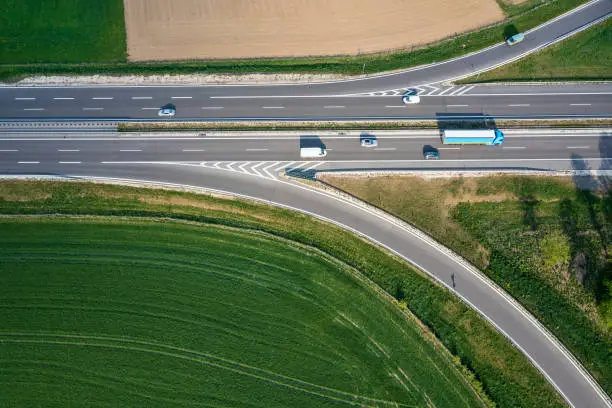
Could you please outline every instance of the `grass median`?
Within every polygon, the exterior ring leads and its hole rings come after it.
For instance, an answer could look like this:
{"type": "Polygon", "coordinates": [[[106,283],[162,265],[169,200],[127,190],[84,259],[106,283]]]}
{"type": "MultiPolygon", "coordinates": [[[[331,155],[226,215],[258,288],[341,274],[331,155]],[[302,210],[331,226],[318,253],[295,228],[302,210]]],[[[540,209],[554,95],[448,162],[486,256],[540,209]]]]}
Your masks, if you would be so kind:
{"type": "MultiPolygon", "coordinates": [[[[0,80],[7,81],[34,75],[86,75],[97,74],[120,75],[192,74],[196,73],[213,74],[283,73],[335,74],[348,75],[373,74],[442,61],[476,51],[504,40],[508,27],[521,31],[526,31],[582,4],[586,0],[554,0],[546,2],[532,1],[517,9],[506,4],[505,13],[517,13],[501,24],[441,41],[426,47],[417,49],[367,55],[312,58],[295,58],[169,62],[129,63],[125,60],[125,37],[113,36],[109,39],[106,32],[99,30],[100,38],[110,40],[102,43],[101,48],[105,50],[115,46],[116,52],[105,58],[93,56],[95,48],[79,50],[78,46],[70,54],[70,58],[62,58],[60,53],[55,56],[51,54],[41,60],[35,52],[36,46],[27,47],[27,43],[17,38],[14,30],[6,31],[4,35],[24,50],[22,58],[9,52],[0,66],[0,80]],[[116,58],[124,59],[118,62],[116,58]],[[37,61],[46,63],[33,63],[37,61]]],[[[23,17],[23,12],[14,8],[5,12],[6,18],[21,18],[27,22],[30,17],[23,17]]],[[[33,39],[34,44],[40,44],[42,40],[33,39]]],[[[61,43],[62,47],[70,47],[69,43],[61,43]]],[[[100,43],[100,39],[94,39],[94,44],[100,43]]],[[[49,23],[53,23],[54,19],[48,19],[49,23]]],[[[113,24],[117,22],[115,17],[113,24]]]]}
{"type": "MultiPolygon", "coordinates": [[[[489,397],[500,407],[524,406],[552,407],[564,405],[560,397],[528,360],[488,323],[449,292],[399,259],[356,236],[337,227],[291,211],[240,200],[168,191],[85,183],[38,181],[5,181],[0,184],[0,213],[7,215],[25,215],[46,214],[165,218],[266,232],[319,250],[355,269],[361,274],[396,299],[398,305],[409,310],[438,337],[459,363],[470,369],[476,381],[471,381],[476,389],[480,383],[489,397]]],[[[423,327],[423,332],[426,337],[428,330],[423,327]]]]}
{"type": "Polygon", "coordinates": [[[366,177],[334,176],[330,174],[321,176],[323,181],[391,213],[420,228],[473,263],[520,302],[551,330],[581,361],[591,372],[608,394],[612,391],[612,261],[608,255],[612,249],[612,196],[610,191],[594,192],[584,188],[599,186],[602,180],[582,176],[574,180],[556,177],[496,176],[478,178],[426,179],[412,176],[366,177]]]}

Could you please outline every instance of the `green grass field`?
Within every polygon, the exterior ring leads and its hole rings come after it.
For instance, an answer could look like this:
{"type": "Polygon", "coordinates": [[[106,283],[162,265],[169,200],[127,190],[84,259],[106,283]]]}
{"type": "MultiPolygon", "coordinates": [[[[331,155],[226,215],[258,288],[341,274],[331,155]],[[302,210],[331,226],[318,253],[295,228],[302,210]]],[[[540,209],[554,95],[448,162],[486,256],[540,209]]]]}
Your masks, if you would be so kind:
{"type": "Polygon", "coordinates": [[[127,57],[125,27],[123,11],[123,0],[67,0],[55,1],[33,0],[3,0],[0,16],[0,64],[58,63],[105,62],[125,61],[127,57]]]}
{"type": "Polygon", "coordinates": [[[612,59],[612,18],[582,32],[573,37],[531,56],[482,74],[477,77],[468,78],[460,82],[464,83],[485,82],[516,81],[572,80],[612,80],[612,69],[610,63],[612,59]]]}
{"type": "Polygon", "coordinates": [[[572,180],[553,177],[523,177],[517,176],[427,180],[416,177],[350,178],[329,176],[324,178],[326,182],[390,212],[420,228],[476,265],[540,319],[585,365],[609,394],[612,390],[612,261],[608,254],[612,251],[612,192],[597,194],[576,188],[572,180]]]}
{"type": "Polygon", "coordinates": [[[351,266],[396,299],[401,309],[411,311],[423,324],[422,333],[426,338],[437,337],[454,356],[453,361],[476,390],[482,390],[482,398],[490,397],[498,407],[560,407],[564,405],[560,396],[526,358],[476,312],[468,307],[448,291],[442,288],[401,260],[366,242],[359,237],[336,226],[317,221],[299,213],[237,199],[227,199],[179,192],[85,183],[38,181],[2,181],[0,185],[0,214],[61,214],[136,217],[152,217],[228,226],[265,232],[317,248],[351,266]]]}
{"type": "Polygon", "coordinates": [[[152,219],[0,218],[0,406],[78,405],[133,406],[196,406],[271,407],[303,406],[330,407],[352,405],[380,407],[404,406],[471,407],[483,405],[449,358],[422,336],[420,327],[347,267],[321,253],[262,233],[152,219]]]}

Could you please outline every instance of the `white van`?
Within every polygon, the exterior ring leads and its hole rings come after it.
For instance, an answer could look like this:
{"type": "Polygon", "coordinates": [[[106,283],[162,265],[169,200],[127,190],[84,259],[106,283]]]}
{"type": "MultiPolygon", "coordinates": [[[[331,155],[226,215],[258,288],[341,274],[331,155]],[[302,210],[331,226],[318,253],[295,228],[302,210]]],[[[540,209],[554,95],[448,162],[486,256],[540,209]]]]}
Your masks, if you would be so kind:
{"type": "Polygon", "coordinates": [[[302,147],[300,150],[300,156],[303,158],[317,158],[324,157],[328,154],[327,153],[326,149],[322,147],[302,147]]]}

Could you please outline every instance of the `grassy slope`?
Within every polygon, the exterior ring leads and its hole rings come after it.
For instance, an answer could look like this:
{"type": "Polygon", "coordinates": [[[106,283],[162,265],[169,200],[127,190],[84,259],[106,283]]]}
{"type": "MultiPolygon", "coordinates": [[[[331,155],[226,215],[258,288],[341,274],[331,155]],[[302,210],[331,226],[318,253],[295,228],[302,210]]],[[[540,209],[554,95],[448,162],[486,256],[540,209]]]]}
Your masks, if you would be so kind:
{"type": "Polygon", "coordinates": [[[612,389],[612,357],[609,352],[612,346],[610,316],[608,310],[610,300],[604,282],[605,274],[610,274],[603,251],[609,249],[612,230],[610,197],[603,199],[588,192],[577,190],[571,181],[554,178],[496,177],[467,180],[429,180],[401,177],[363,179],[359,178],[325,177],[327,182],[382,208],[417,226],[471,261],[507,290],[540,319],[570,348],[595,376],[609,394],[612,389]],[[586,254],[588,261],[588,273],[583,285],[579,284],[569,263],[578,253],[586,254]]]}
{"type": "Polygon", "coordinates": [[[405,305],[438,336],[448,349],[473,371],[483,384],[486,391],[500,407],[551,407],[564,405],[559,396],[522,354],[479,316],[447,291],[438,287],[428,278],[410,268],[405,263],[370,245],[359,238],[337,227],[312,220],[304,215],[272,207],[257,205],[239,200],[230,200],[172,192],[86,184],[39,182],[6,182],[0,183],[0,213],[8,214],[61,213],[111,215],[136,215],[161,216],[261,230],[309,245],[314,246],[354,267],[405,305]]]}
{"type": "Polygon", "coordinates": [[[40,0],[4,0],[0,17],[0,64],[20,64],[46,62],[76,63],[81,62],[110,62],[126,60],[126,39],[122,0],[68,0],[44,2],[40,0]]]}
{"type": "Polygon", "coordinates": [[[513,63],[465,80],[460,82],[464,83],[506,81],[562,80],[612,80],[612,69],[610,63],[612,59],[612,19],[607,20],[571,38],[533,55],[513,63]]]}
{"type": "MultiPolygon", "coordinates": [[[[247,73],[324,73],[351,75],[368,74],[410,67],[444,60],[476,51],[503,40],[508,27],[512,26],[521,31],[525,31],[557,16],[585,2],[585,0],[555,0],[544,3],[535,0],[522,7],[504,7],[506,13],[523,12],[499,25],[446,40],[422,49],[380,54],[349,57],[270,59],[174,62],[144,63],[101,63],[102,59],[81,59],[86,64],[66,64],[75,61],[54,58],[49,60],[39,60],[47,62],[63,62],[63,64],[35,64],[27,66],[0,65],[0,80],[7,80],[29,75],[80,74],[150,74],[167,73],[174,74],[207,73],[211,74],[220,73],[242,74],[247,73]]],[[[123,54],[126,40],[114,39],[123,54]]],[[[18,63],[20,60],[10,59],[10,63],[18,63]]],[[[13,34],[9,31],[6,35],[10,38],[13,34]]],[[[117,61],[116,57],[105,61],[117,61]]]]}
{"type": "Polygon", "coordinates": [[[171,400],[174,406],[211,403],[235,406],[343,406],[347,403],[372,403],[367,398],[389,401],[388,405],[425,406],[429,401],[438,407],[483,406],[474,392],[468,387],[448,356],[443,356],[431,342],[424,340],[419,326],[402,315],[394,305],[351,276],[350,270],[318,253],[260,233],[189,224],[128,219],[14,218],[0,220],[0,295],[1,303],[0,326],[6,335],[0,335],[0,354],[4,354],[0,375],[0,405],[30,405],[34,395],[41,402],[58,399],[83,403],[90,400],[115,406],[135,406],[143,403],[143,394],[148,394],[149,406],[164,406],[171,400]],[[108,392],[95,391],[98,386],[108,392]]]}

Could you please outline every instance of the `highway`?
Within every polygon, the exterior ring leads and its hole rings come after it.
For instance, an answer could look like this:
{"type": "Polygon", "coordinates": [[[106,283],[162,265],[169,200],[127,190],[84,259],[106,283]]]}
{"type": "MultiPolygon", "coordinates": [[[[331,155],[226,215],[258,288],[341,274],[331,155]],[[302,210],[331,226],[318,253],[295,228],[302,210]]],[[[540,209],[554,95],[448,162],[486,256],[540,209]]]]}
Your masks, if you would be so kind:
{"type": "MultiPolygon", "coordinates": [[[[435,130],[392,135],[378,132],[379,148],[369,149],[359,147],[359,135],[287,135],[276,137],[259,133],[248,137],[170,136],[134,137],[126,134],[1,132],[0,137],[0,171],[6,175],[56,175],[64,177],[108,177],[202,187],[295,209],[340,225],[365,236],[414,264],[460,296],[507,336],[537,366],[572,407],[612,407],[609,399],[565,350],[539,326],[537,322],[496,287],[423,236],[355,204],[323,192],[316,192],[278,176],[288,170],[499,169],[582,169],[611,170],[610,131],[578,132],[569,135],[552,132],[528,133],[508,131],[503,147],[443,146],[435,130]],[[324,160],[304,161],[297,155],[301,144],[322,142],[330,152],[324,160]],[[421,156],[425,144],[440,148],[441,161],[425,161],[421,156]],[[450,274],[455,274],[456,288],[451,287],[450,274]]],[[[176,120],[319,120],[344,119],[348,120],[434,118],[442,121],[471,117],[612,117],[612,84],[502,85],[489,86],[451,85],[447,81],[481,72],[537,51],[612,15],[612,0],[596,0],[526,33],[525,41],[513,47],[501,44],[452,60],[389,74],[326,83],[267,85],[119,87],[115,86],[47,87],[0,86],[0,121],[74,120],[79,121],[157,120],[158,107],[172,102],[177,108],[176,120]],[[401,104],[401,95],[407,92],[421,94],[421,104],[408,106],[401,104]]]]}
{"type": "MultiPolygon", "coordinates": [[[[536,320],[515,304],[500,290],[459,261],[422,236],[367,209],[324,192],[315,192],[303,186],[275,177],[257,176],[256,171],[263,171],[265,162],[259,162],[259,168],[250,167],[253,173],[214,167],[195,162],[156,163],[134,162],[140,152],[150,159],[164,160],[187,154],[207,152],[185,152],[181,150],[205,146],[203,142],[185,140],[159,141],[113,140],[40,140],[1,142],[0,165],[4,174],[57,175],[64,177],[100,177],[168,183],[206,188],[297,210],[340,225],[368,238],[407,260],[439,281],[477,310],[512,340],[513,344],[526,354],[573,407],[608,407],[612,406],[600,390],[566,351],[539,326],[536,320]],[[455,276],[456,287],[451,286],[451,273],[455,276]]],[[[563,148],[558,148],[556,152],[569,162],[574,151],[565,144],[578,141],[589,146],[585,153],[597,153],[596,143],[605,143],[609,137],[598,135],[563,139],[563,148]]],[[[291,168],[298,142],[293,140],[282,143],[273,160],[285,160],[281,166],[291,168]],[[285,157],[284,149],[290,150],[285,157]]],[[[245,145],[240,150],[233,147],[235,143],[213,142],[210,147],[228,147],[233,151],[226,157],[236,159],[247,154],[245,145]]],[[[387,140],[380,138],[381,146],[393,143],[396,147],[409,150],[417,146],[409,139],[387,140]]],[[[323,140],[327,143],[358,150],[355,140],[323,140]]],[[[461,166],[457,163],[441,160],[436,163],[438,169],[453,169],[461,166]]],[[[266,152],[247,152],[253,160],[264,160],[266,152]]],[[[537,138],[524,139],[520,143],[535,147],[539,142],[537,138]]],[[[486,153],[480,148],[468,153],[477,156],[480,149],[481,161],[486,164],[486,153]]],[[[453,154],[458,156],[463,153],[449,151],[442,154],[453,154]]],[[[374,156],[380,153],[373,151],[365,154],[374,156]]],[[[339,150],[333,150],[330,154],[341,154],[339,150]]],[[[431,163],[420,159],[418,163],[431,163]]],[[[397,165],[389,161],[390,168],[397,165]]],[[[191,157],[200,160],[204,156],[191,157]]]]}

